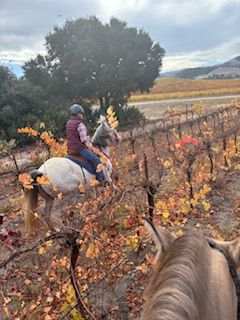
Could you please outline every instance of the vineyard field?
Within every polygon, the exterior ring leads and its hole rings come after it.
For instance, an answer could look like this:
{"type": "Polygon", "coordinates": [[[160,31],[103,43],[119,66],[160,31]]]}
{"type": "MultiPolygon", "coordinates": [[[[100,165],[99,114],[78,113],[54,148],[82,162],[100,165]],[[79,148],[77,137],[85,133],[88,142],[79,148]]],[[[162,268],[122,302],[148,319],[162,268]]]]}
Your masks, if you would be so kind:
{"type": "Polygon", "coordinates": [[[193,97],[219,96],[223,95],[240,94],[240,80],[194,80],[175,78],[162,78],[156,80],[155,84],[148,94],[144,94],[135,93],[130,97],[130,102],[146,101],[155,100],[178,99],[193,97]]]}
{"type": "MultiPolygon", "coordinates": [[[[140,318],[143,304],[142,295],[154,267],[154,250],[144,227],[143,218],[147,217],[175,236],[181,236],[186,228],[195,228],[214,238],[221,240],[230,240],[239,236],[240,193],[236,191],[240,186],[240,104],[237,100],[221,107],[207,109],[200,105],[168,112],[164,117],[122,132],[122,143],[111,147],[111,160],[113,164],[115,188],[108,187],[98,190],[77,190],[75,194],[66,196],[59,193],[56,199],[52,217],[57,230],[49,232],[43,225],[37,234],[29,236],[24,235],[23,221],[21,205],[21,186],[16,178],[19,173],[14,166],[0,168],[2,177],[1,196],[10,199],[0,209],[1,221],[0,230],[14,230],[16,239],[12,244],[12,237],[2,232],[2,247],[0,251],[0,283],[2,294],[0,298],[0,313],[11,319],[68,320],[77,319],[136,320],[140,318]],[[9,167],[13,172],[9,174],[9,167]]],[[[36,211],[37,220],[43,213],[41,201],[36,211]]],[[[60,150],[52,138],[49,150],[60,150]]],[[[39,165],[39,151],[35,159],[39,165]]],[[[39,144],[38,148],[43,149],[43,145],[39,144]]]]}

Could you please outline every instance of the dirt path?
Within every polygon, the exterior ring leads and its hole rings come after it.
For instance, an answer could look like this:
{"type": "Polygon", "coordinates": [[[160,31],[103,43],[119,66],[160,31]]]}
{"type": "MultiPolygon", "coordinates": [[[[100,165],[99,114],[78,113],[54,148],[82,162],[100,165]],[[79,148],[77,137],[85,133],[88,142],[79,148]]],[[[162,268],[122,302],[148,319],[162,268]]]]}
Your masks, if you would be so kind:
{"type": "Polygon", "coordinates": [[[226,172],[221,182],[217,183],[217,184],[213,190],[211,198],[213,214],[211,215],[210,220],[211,224],[217,227],[222,231],[228,236],[234,235],[238,231],[240,224],[240,171],[235,169],[226,172]]]}
{"type": "Polygon", "coordinates": [[[144,113],[147,118],[151,119],[155,119],[161,117],[162,114],[168,110],[172,108],[174,108],[182,106],[187,107],[185,106],[190,106],[195,103],[202,103],[207,105],[207,106],[215,108],[217,105],[225,103],[230,103],[232,100],[236,98],[240,98],[240,95],[227,95],[229,96],[209,97],[190,98],[182,99],[178,99],[164,100],[154,101],[132,102],[128,103],[129,106],[136,106],[140,111],[144,113]]]}
{"type": "Polygon", "coordinates": [[[195,227],[200,225],[203,230],[208,234],[215,237],[215,231],[225,239],[230,239],[240,235],[240,171],[235,169],[231,169],[222,176],[212,187],[212,191],[210,192],[209,199],[211,203],[211,210],[209,214],[202,212],[199,216],[189,219],[188,225],[191,227],[195,227]]]}

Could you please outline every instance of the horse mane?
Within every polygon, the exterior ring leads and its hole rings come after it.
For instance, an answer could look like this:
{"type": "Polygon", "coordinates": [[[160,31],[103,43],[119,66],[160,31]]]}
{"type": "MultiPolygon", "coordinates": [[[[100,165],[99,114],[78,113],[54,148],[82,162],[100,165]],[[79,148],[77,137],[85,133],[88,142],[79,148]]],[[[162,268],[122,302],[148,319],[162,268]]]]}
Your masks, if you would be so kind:
{"type": "Polygon", "coordinates": [[[109,133],[104,131],[106,131],[106,129],[104,127],[104,121],[107,119],[103,116],[101,116],[99,121],[99,125],[96,130],[95,133],[92,138],[92,142],[94,146],[99,146],[106,147],[108,146],[108,142],[107,140],[109,136],[109,133]]]}
{"type": "Polygon", "coordinates": [[[208,303],[206,300],[208,296],[208,291],[210,260],[209,247],[202,234],[198,232],[188,231],[185,235],[175,240],[167,251],[161,255],[158,267],[145,292],[145,296],[148,301],[144,310],[144,315],[142,319],[155,320],[196,320],[205,318],[206,310],[208,303]]]}

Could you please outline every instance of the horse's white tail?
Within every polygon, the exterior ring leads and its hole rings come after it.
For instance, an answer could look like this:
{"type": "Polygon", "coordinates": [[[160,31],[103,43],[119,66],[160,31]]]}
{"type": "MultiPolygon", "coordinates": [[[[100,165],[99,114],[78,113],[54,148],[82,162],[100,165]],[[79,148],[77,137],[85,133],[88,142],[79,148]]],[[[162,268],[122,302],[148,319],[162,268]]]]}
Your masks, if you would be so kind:
{"type": "MultiPolygon", "coordinates": [[[[27,233],[31,233],[38,229],[40,224],[40,220],[34,215],[34,211],[37,209],[38,205],[38,187],[34,182],[35,182],[38,175],[36,175],[36,169],[34,172],[30,173],[33,180],[34,181],[32,184],[31,189],[24,189],[24,195],[23,206],[24,214],[25,228],[27,233]]],[[[40,172],[39,175],[41,175],[40,172]]]]}

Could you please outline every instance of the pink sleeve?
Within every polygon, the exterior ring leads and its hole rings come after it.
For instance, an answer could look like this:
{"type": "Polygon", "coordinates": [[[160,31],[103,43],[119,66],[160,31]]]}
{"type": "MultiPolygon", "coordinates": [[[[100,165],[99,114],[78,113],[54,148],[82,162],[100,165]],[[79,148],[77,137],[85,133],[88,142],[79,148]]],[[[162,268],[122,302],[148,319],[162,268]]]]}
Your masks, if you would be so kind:
{"type": "Polygon", "coordinates": [[[85,143],[89,141],[89,137],[87,133],[87,129],[85,125],[82,123],[81,122],[78,126],[77,130],[79,134],[80,139],[82,143],[85,143]]]}

